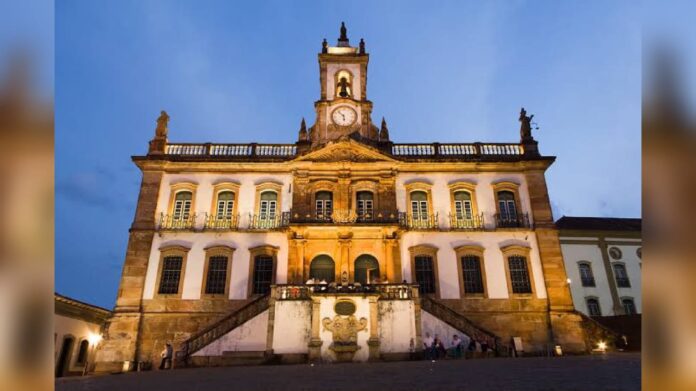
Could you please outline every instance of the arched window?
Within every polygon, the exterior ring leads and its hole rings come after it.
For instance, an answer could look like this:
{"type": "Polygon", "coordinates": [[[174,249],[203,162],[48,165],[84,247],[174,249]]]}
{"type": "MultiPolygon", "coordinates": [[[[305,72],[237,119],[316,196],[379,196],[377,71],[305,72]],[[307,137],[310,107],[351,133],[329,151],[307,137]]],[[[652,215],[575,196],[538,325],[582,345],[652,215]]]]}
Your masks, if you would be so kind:
{"type": "Polygon", "coordinates": [[[259,216],[261,220],[274,220],[277,212],[277,204],[278,194],[274,191],[265,191],[260,194],[259,216]]]}
{"type": "Polygon", "coordinates": [[[379,264],[377,260],[373,256],[364,254],[360,256],[355,260],[354,269],[354,278],[355,282],[359,282],[362,284],[366,284],[370,283],[376,279],[380,276],[379,264]]]}
{"type": "Polygon", "coordinates": [[[68,371],[72,354],[74,343],[74,338],[71,336],[64,337],[60,352],[57,361],[55,376],[60,377],[64,376],[68,371]]]}
{"type": "Polygon", "coordinates": [[[270,292],[270,287],[273,282],[274,266],[274,260],[272,255],[257,255],[254,259],[254,266],[252,284],[252,294],[266,294],[270,292]]]}
{"type": "Polygon", "coordinates": [[[205,294],[224,294],[226,289],[228,265],[228,257],[224,255],[215,255],[208,258],[208,267],[206,281],[205,294]]]}
{"type": "Polygon", "coordinates": [[[627,273],[625,265],[621,263],[614,263],[613,266],[614,273],[617,286],[627,288],[631,286],[627,273]]]}
{"type": "Polygon", "coordinates": [[[158,292],[160,294],[178,294],[180,284],[183,262],[183,256],[175,255],[170,256],[165,256],[162,260],[161,274],[158,292]]]}
{"type": "Polygon", "coordinates": [[[590,316],[601,316],[601,311],[598,299],[593,297],[588,297],[587,299],[586,297],[586,303],[589,317],[590,316]]]}
{"type": "Polygon", "coordinates": [[[330,219],[332,214],[332,200],[333,194],[328,191],[320,191],[316,193],[316,215],[318,219],[330,219]]]}
{"type": "Polygon", "coordinates": [[[76,362],[76,364],[80,365],[84,365],[86,362],[88,354],[89,348],[89,341],[87,340],[82,340],[79,346],[78,354],[76,362]]]}
{"type": "Polygon", "coordinates": [[[481,261],[478,255],[468,254],[460,258],[463,276],[464,294],[473,294],[484,293],[484,288],[482,274],[481,261]]]}
{"type": "Polygon", "coordinates": [[[464,191],[458,191],[454,193],[455,215],[458,220],[472,220],[472,202],[471,193],[464,191]]]}
{"type": "Polygon", "coordinates": [[[373,193],[368,191],[361,191],[356,194],[357,204],[357,214],[359,220],[371,220],[373,217],[373,193]]]}
{"type": "Polygon", "coordinates": [[[410,193],[411,203],[411,212],[414,220],[428,220],[428,208],[427,193],[423,191],[414,191],[410,193]]]}
{"type": "Polygon", "coordinates": [[[310,264],[310,278],[321,281],[324,280],[329,283],[335,281],[335,263],[331,257],[327,255],[319,255],[312,260],[310,264]]]}
{"type": "Polygon", "coordinates": [[[234,208],[235,193],[230,191],[223,191],[218,194],[217,209],[217,220],[231,220],[234,208]]]}
{"type": "Polygon", "coordinates": [[[518,255],[508,257],[508,263],[512,293],[521,294],[532,293],[531,283],[526,258],[518,255]]]}
{"type": "Polygon", "coordinates": [[[622,298],[622,303],[625,315],[633,315],[637,313],[635,305],[633,298],[622,298]]]}
{"type": "Polygon", "coordinates": [[[189,219],[192,200],[192,193],[188,191],[181,191],[176,193],[173,211],[173,220],[187,220],[189,219]]]}
{"type": "Polygon", "coordinates": [[[515,196],[513,192],[505,190],[497,192],[498,198],[498,203],[500,219],[502,222],[506,222],[517,221],[517,207],[515,201],[515,196]]]}
{"type": "Polygon", "coordinates": [[[590,262],[580,262],[578,265],[581,282],[582,286],[587,287],[595,287],[595,282],[590,262]]]}

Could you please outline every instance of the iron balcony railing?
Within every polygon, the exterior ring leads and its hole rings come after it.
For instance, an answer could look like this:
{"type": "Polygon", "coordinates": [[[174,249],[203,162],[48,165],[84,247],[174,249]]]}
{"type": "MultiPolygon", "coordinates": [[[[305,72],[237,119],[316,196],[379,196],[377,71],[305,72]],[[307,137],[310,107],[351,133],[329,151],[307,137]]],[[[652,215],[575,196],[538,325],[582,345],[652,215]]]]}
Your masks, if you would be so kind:
{"type": "Polygon", "coordinates": [[[398,224],[400,221],[400,214],[397,210],[383,211],[376,211],[369,213],[359,213],[354,210],[333,210],[328,213],[318,213],[314,211],[308,213],[304,213],[297,211],[291,211],[289,221],[292,224],[330,224],[334,225],[341,224],[398,224]]]}
{"type": "Polygon", "coordinates": [[[529,217],[528,213],[512,214],[501,214],[497,213],[499,214],[495,214],[496,228],[531,228],[529,217]]]}
{"type": "Polygon", "coordinates": [[[239,215],[210,215],[206,213],[204,225],[204,229],[209,230],[237,230],[239,227],[239,215]]]}
{"type": "Polygon", "coordinates": [[[159,222],[158,227],[157,225],[158,230],[193,230],[195,226],[196,214],[182,215],[169,215],[161,213],[159,222]]]}
{"type": "Polygon", "coordinates": [[[290,216],[289,212],[281,212],[283,213],[271,214],[249,214],[249,224],[248,229],[253,230],[273,230],[280,229],[284,228],[288,226],[290,216]]]}
{"type": "Polygon", "coordinates": [[[449,214],[450,228],[452,230],[480,230],[484,229],[484,216],[482,212],[480,215],[473,215],[468,218],[464,215],[454,214],[449,214]]]}
{"type": "Polygon", "coordinates": [[[435,230],[439,229],[439,213],[429,214],[419,214],[415,215],[406,213],[400,213],[400,223],[402,227],[411,230],[435,230]]]}

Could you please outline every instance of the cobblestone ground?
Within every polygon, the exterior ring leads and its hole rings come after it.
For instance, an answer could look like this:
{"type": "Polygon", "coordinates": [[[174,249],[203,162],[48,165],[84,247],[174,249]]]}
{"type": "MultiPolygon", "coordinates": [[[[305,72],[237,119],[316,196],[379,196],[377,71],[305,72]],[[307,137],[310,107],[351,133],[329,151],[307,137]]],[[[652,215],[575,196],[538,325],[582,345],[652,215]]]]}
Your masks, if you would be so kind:
{"type": "Polygon", "coordinates": [[[509,358],[441,361],[436,362],[422,361],[378,363],[236,367],[185,369],[61,379],[56,380],[56,391],[170,391],[235,390],[249,391],[283,390],[322,391],[345,390],[355,391],[368,390],[427,390],[431,391],[452,390],[538,391],[567,390],[597,391],[640,390],[641,363],[639,354],[615,354],[573,357],[551,358],[509,358]]]}

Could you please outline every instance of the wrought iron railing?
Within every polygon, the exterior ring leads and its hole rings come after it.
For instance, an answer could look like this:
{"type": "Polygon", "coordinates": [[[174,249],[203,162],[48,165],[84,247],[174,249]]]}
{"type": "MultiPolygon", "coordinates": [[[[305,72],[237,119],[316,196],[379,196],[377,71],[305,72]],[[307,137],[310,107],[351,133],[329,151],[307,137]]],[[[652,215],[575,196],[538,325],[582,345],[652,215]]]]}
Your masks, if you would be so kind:
{"type": "Polygon", "coordinates": [[[248,229],[253,230],[270,230],[281,229],[287,227],[289,222],[289,212],[281,212],[283,213],[271,214],[259,214],[261,215],[253,214],[249,214],[249,222],[248,229]]]}
{"type": "Polygon", "coordinates": [[[484,229],[484,216],[482,212],[480,215],[473,215],[468,218],[462,215],[452,214],[449,215],[450,227],[451,230],[480,230],[484,229]]]}
{"type": "Polygon", "coordinates": [[[273,297],[277,300],[306,300],[310,299],[311,291],[311,286],[305,285],[276,285],[273,289],[273,297]]]}
{"type": "Polygon", "coordinates": [[[529,216],[527,213],[523,213],[519,214],[495,214],[496,228],[531,228],[529,216]]]}
{"type": "Polygon", "coordinates": [[[239,215],[209,215],[206,213],[204,225],[204,229],[211,230],[237,230],[239,227],[239,215]]]}
{"type": "Polygon", "coordinates": [[[264,295],[254,299],[242,307],[236,310],[204,329],[198,332],[182,343],[181,349],[177,354],[177,360],[182,361],[185,365],[189,356],[244,323],[261,313],[269,308],[269,295],[264,295]]]}
{"type": "Polygon", "coordinates": [[[306,213],[295,211],[290,212],[289,222],[292,224],[398,224],[400,221],[400,214],[397,210],[385,211],[377,211],[370,213],[359,214],[354,210],[332,210],[330,214],[313,212],[306,213]]]}
{"type": "Polygon", "coordinates": [[[277,285],[273,286],[273,298],[277,300],[308,300],[312,295],[333,294],[354,294],[358,293],[362,294],[366,293],[379,294],[381,300],[409,300],[417,296],[417,285],[405,284],[393,284],[383,283],[371,284],[349,283],[345,284],[329,283],[317,283],[315,284],[299,284],[277,285]]]}
{"type": "Polygon", "coordinates": [[[196,214],[182,215],[169,215],[161,213],[158,225],[158,230],[192,230],[195,228],[196,214]]]}
{"type": "Polygon", "coordinates": [[[421,308],[431,314],[458,330],[464,333],[468,336],[481,344],[485,343],[491,348],[497,352],[501,352],[506,346],[502,344],[500,338],[493,333],[476,325],[467,318],[451,309],[445,305],[428,296],[422,296],[420,302],[421,308]]]}
{"type": "Polygon", "coordinates": [[[429,214],[426,215],[422,214],[414,215],[406,213],[402,213],[400,216],[400,223],[402,227],[411,230],[435,230],[439,229],[439,213],[429,214]]]}

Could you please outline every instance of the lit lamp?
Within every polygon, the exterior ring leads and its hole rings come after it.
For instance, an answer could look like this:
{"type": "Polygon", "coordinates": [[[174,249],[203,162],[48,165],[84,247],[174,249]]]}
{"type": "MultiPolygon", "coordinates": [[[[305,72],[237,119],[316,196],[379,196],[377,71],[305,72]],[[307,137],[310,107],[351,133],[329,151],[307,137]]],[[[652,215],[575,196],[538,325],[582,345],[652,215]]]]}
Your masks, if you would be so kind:
{"type": "Polygon", "coordinates": [[[568,279],[566,280],[569,285],[570,285],[572,281],[571,280],[570,278],[566,278],[568,279]]]}
{"type": "Polygon", "coordinates": [[[599,351],[603,353],[605,353],[607,348],[607,346],[606,342],[602,341],[600,341],[597,345],[599,351]]]}

